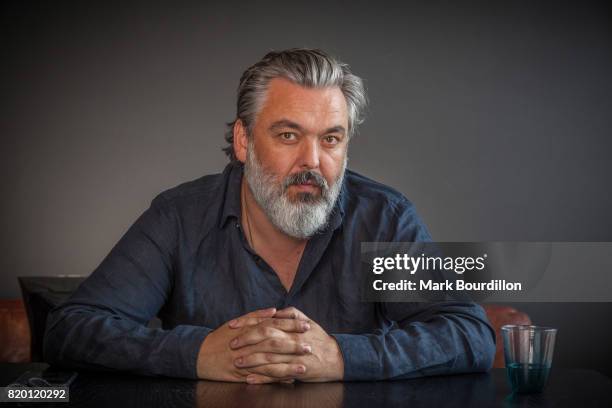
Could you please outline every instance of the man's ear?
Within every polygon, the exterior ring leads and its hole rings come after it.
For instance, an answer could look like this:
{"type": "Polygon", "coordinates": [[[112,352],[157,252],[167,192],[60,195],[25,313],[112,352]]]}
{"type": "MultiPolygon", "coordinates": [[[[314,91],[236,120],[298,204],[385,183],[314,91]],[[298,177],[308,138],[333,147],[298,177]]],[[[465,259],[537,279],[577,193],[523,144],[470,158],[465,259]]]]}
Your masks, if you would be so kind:
{"type": "Polygon", "coordinates": [[[235,122],[233,129],[233,146],[235,154],[237,158],[240,162],[245,163],[247,155],[248,138],[247,134],[247,130],[241,120],[237,119],[235,122]]]}

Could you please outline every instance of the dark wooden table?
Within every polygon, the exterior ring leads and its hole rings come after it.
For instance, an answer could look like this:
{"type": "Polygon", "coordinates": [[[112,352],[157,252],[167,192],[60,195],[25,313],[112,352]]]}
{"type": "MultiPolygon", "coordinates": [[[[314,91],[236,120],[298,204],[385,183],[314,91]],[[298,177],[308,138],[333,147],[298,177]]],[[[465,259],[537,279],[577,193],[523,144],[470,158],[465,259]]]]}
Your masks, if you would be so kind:
{"type": "MultiPolygon", "coordinates": [[[[504,369],[494,369],[491,373],[436,377],[398,381],[312,384],[300,383],[292,385],[255,385],[133,376],[125,374],[80,372],[77,379],[70,389],[70,403],[56,404],[63,407],[111,407],[116,408],[125,406],[162,407],[188,407],[245,406],[250,408],[263,407],[314,407],[318,408],[348,406],[381,407],[521,407],[612,407],[612,379],[592,370],[566,369],[553,369],[546,390],[542,394],[511,396],[504,369]]],[[[18,364],[2,363],[0,367],[0,385],[5,386],[27,370],[43,367],[39,364],[18,364]]],[[[29,403],[34,406],[41,403],[29,403]]]]}

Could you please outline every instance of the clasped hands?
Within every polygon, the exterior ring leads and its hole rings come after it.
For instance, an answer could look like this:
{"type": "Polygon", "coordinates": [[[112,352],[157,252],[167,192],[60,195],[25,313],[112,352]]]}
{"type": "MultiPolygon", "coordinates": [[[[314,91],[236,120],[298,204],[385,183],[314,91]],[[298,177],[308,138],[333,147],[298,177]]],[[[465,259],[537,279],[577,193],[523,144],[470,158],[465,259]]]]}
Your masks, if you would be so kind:
{"type": "Polygon", "coordinates": [[[252,384],[259,384],[275,382],[292,382],[296,380],[311,382],[319,382],[343,380],[344,366],[342,357],[337,341],[321,327],[296,308],[292,307],[276,311],[274,308],[255,311],[230,321],[208,334],[201,346],[198,357],[197,366],[198,378],[222,381],[246,382],[252,384]]]}

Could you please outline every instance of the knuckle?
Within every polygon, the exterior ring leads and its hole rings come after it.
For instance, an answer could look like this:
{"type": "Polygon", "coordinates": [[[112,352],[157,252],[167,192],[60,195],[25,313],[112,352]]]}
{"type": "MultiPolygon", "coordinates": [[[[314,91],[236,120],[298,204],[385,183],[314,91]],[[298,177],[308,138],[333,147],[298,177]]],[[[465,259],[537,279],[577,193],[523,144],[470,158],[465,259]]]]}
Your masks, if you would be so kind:
{"type": "Polygon", "coordinates": [[[270,331],[268,327],[264,326],[260,326],[257,331],[260,335],[265,337],[269,337],[270,333],[270,331]]]}

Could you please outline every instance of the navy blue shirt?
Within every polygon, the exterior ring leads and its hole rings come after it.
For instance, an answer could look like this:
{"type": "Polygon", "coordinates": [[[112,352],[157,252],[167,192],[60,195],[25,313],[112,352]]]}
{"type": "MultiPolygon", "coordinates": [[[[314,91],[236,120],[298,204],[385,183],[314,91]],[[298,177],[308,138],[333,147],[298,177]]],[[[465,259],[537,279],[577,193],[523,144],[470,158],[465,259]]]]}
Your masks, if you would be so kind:
{"type": "Polygon", "coordinates": [[[66,303],[53,310],[48,319],[44,345],[45,359],[49,362],[77,368],[122,370],[144,374],[197,378],[196,362],[199,349],[207,334],[227,321],[257,309],[296,306],[336,338],[344,358],[345,380],[374,380],[488,370],[492,366],[495,349],[494,334],[481,307],[469,302],[415,303],[378,303],[361,301],[358,274],[360,270],[360,243],[376,241],[430,241],[430,235],[408,200],[395,190],[347,170],[340,195],[326,228],[308,240],[291,289],[287,292],[275,272],[249,247],[240,224],[240,190],[243,166],[236,162],[228,165],[222,174],[205,176],[161,193],[131,227],[93,273],[82,284],[66,303]],[[162,320],[162,328],[151,328],[146,325],[156,315],[162,320]]]}

